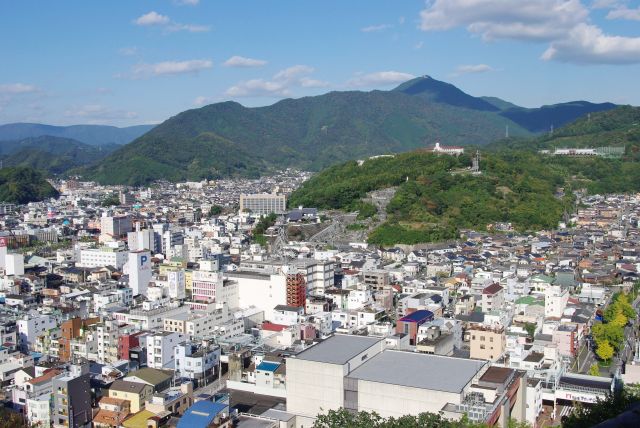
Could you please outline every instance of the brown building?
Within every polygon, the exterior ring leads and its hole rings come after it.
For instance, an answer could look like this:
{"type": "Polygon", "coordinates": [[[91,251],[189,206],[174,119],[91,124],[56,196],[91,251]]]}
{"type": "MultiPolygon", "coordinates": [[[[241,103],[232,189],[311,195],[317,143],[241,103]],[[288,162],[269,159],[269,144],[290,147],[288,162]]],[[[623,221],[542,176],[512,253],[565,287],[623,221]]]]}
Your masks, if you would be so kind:
{"type": "Polygon", "coordinates": [[[81,330],[94,325],[100,322],[100,318],[99,317],[83,319],[76,317],[62,323],[60,327],[61,331],[61,336],[59,340],[59,359],[64,362],[70,361],[71,357],[71,340],[80,338],[81,334],[81,330]]]}
{"type": "Polygon", "coordinates": [[[306,299],[306,282],[305,278],[302,274],[298,273],[299,274],[291,274],[287,275],[286,286],[287,306],[301,307],[305,307],[306,299]]]}

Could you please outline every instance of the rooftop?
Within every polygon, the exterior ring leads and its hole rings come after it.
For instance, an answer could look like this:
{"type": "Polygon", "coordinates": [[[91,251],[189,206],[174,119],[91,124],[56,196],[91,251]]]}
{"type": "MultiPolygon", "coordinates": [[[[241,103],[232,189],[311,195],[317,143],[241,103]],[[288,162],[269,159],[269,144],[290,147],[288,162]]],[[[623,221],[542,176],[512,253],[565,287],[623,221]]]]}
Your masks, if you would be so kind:
{"type": "Polygon", "coordinates": [[[343,335],[335,335],[303,351],[295,356],[296,359],[321,362],[332,364],[345,364],[354,357],[381,342],[380,338],[369,337],[365,336],[343,335]]]}
{"type": "Polygon", "coordinates": [[[351,373],[349,378],[381,383],[447,392],[458,393],[467,385],[487,362],[482,361],[401,351],[387,350],[375,356],[351,373]]]}

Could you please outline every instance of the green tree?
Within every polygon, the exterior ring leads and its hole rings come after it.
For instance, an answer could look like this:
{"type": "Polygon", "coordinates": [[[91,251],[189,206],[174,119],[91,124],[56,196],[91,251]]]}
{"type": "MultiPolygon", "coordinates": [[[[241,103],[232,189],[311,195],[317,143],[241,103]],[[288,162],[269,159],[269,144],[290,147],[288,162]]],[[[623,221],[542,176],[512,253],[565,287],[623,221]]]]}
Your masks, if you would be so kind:
{"type": "Polygon", "coordinates": [[[536,329],[536,324],[534,323],[525,323],[525,327],[524,327],[527,332],[528,336],[533,339],[536,329]]]}
{"type": "Polygon", "coordinates": [[[107,207],[116,206],[120,204],[120,200],[118,195],[114,193],[111,193],[104,198],[102,199],[101,204],[102,207],[107,207]]]}
{"type": "Polygon", "coordinates": [[[614,353],[614,348],[610,345],[608,341],[604,340],[599,341],[601,342],[596,342],[596,353],[599,358],[605,361],[609,361],[613,357],[614,353]]]}
{"type": "Polygon", "coordinates": [[[600,370],[598,364],[592,364],[589,369],[589,370],[588,374],[594,376],[599,376],[600,374],[600,370]]]}
{"type": "Polygon", "coordinates": [[[219,205],[212,205],[208,213],[209,217],[213,216],[217,216],[220,215],[223,211],[223,207],[219,205]]]}

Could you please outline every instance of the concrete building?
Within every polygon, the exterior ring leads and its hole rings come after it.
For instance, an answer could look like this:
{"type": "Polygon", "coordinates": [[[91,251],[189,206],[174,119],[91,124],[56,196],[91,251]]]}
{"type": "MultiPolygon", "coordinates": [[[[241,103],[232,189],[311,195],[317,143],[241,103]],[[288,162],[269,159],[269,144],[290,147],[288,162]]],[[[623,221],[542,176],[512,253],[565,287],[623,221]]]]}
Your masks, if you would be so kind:
{"type": "Polygon", "coordinates": [[[240,211],[250,212],[251,214],[266,215],[273,213],[279,214],[286,212],[286,196],[273,193],[271,194],[240,194],[240,211]]]}
{"type": "Polygon", "coordinates": [[[470,348],[470,358],[475,359],[495,361],[504,353],[506,345],[504,326],[493,326],[489,327],[481,326],[472,326],[466,331],[469,336],[470,348]]]}
{"type": "Polygon", "coordinates": [[[545,318],[560,318],[562,315],[565,308],[566,308],[569,297],[569,290],[567,289],[563,290],[560,286],[552,286],[547,287],[544,292],[545,298],[545,318]]]}
{"type": "Polygon", "coordinates": [[[501,310],[504,303],[504,292],[503,287],[496,283],[494,283],[484,288],[482,292],[482,296],[481,303],[482,311],[486,313],[496,310],[501,310]]]}
{"type": "Polygon", "coordinates": [[[174,332],[163,332],[165,331],[152,334],[147,337],[147,365],[152,368],[159,369],[173,369],[174,363],[174,347],[185,340],[186,336],[182,334],[174,332]]]}
{"type": "Polygon", "coordinates": [[[133,295],[145,295],[146,297],[148,285],[152,277],[151,260],[151,255],[148,250],[130,251],[128,255],[127,272],[129,276],[129,286],[133,291],[133,295]]]}
{"type": "Polygon", "coordinates": [[[77,267],[93,268],[107,266],[112,266],[119,270],[123,267],[126,262],[128,257],[128,253],[122,249],[109,247],[101,247],[103,248],[89,249],[80,249],[79,260],[76,264],[77,267]]]}
{"type": "Polygon", "coordinates": [[[303,351],[294,357],[287,358],[287,412],[298,415],[296,427],[310,427],[318,414],[342,407],[350,411],[374,411],[384,417],[398,417],[409,414],[417,415],[422,412],[443,412],[445,417],[459,419],[465,414],[474,421],[507,426],[510,415],[517,420],[524,420],[526,387],[522,387],[522,382],[526,380],[526,375],[513,369],[489,368],[487,361],[481,361],[383,349],[383,340],[370,337],[336,335],[303,351]]]}
{"type": "Polygon", "coordinates": [[[132,230],[132,224],[130,216],[102,216],[101,219],[101,234],[110,236],[116,238],[126,237],[128,233],[132,230]]]}
{"type": "Polygon", "coordinates": [[[60,428],[65,427],[73,428],[90,427],[92,419],[92,409],[90,385],[90,378],[88,365],[72,365],[70,372],[55,377],[52,381],[52,420],[54,428],[60,428]]]}

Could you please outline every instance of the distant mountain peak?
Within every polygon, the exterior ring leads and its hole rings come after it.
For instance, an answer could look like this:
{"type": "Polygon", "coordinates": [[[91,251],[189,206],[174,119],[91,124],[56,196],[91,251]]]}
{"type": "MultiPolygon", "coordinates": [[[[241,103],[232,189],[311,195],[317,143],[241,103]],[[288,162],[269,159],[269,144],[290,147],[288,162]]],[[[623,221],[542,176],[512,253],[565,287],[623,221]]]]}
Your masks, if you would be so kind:
{"type": "Polygon", "coordinates": [[[396,87],[393,91],[401,92],[409,95],[418,96],[432,102],[442,103],[474,110],[487,111],[497,111],[501,109],[481,98],[474,97],[464,92],[452,84],[437,80],[428,75],[423,75],[410,80],[396,87]]]}

